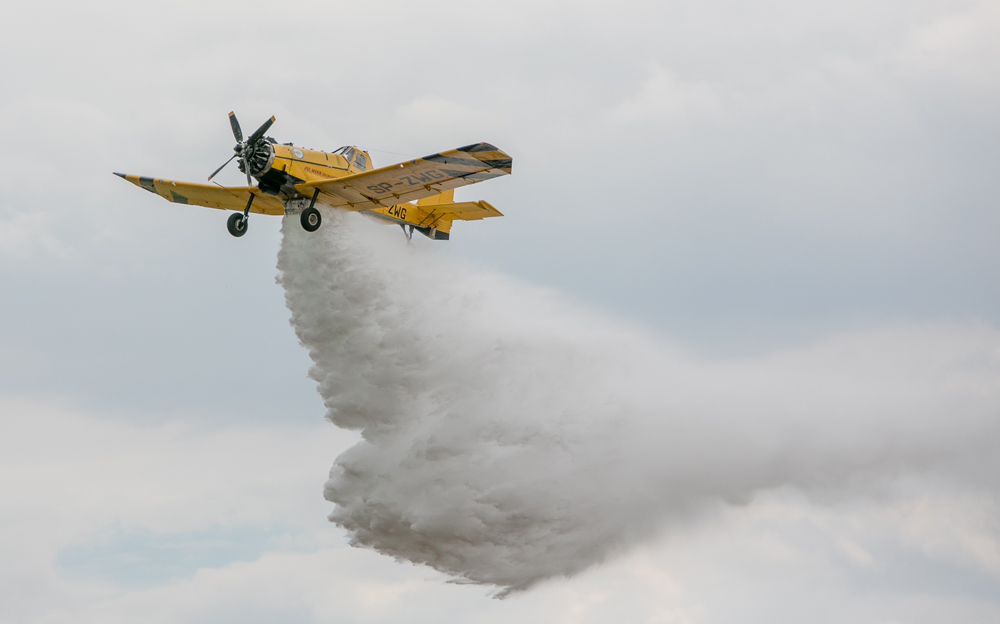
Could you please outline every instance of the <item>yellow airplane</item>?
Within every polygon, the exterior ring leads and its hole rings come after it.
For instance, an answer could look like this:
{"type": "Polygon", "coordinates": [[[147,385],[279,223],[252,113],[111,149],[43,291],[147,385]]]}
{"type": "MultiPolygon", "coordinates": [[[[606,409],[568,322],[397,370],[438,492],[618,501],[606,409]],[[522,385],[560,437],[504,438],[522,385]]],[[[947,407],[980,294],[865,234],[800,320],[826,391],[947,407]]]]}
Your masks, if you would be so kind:
{"type": "Polygon", "coordinates": [[[373,170],[368,153],[353,146],[344,146],[332,153],[295,147],[292,143],[280,144],[264,134],[276,120],[273,116],[244,141],[237,117],[231,111],[229,119],[236,142],[233,156],[208,177],[209,181],[234,159],[247,178],[247,186],[226,187],[216,184],[201,184],[115,173],[125,179],[172,202],[238,211],[228,218],[228,231],[238,238],[247,232],[249,213],[277,215],[299,214],[303,229],[312,232],[320,228],[321,216],[316,204],[362,212],[376,218],[400,225],[409,240],[415,230],[435,240],[447,240],[454,220],[468,221],[503,215],[487,202],[454,202],[454,189],[511,173],[512,158],[489,143],[474,144],[373,170]],[[252,178],[259,182],[254,188],[252,178]]]}

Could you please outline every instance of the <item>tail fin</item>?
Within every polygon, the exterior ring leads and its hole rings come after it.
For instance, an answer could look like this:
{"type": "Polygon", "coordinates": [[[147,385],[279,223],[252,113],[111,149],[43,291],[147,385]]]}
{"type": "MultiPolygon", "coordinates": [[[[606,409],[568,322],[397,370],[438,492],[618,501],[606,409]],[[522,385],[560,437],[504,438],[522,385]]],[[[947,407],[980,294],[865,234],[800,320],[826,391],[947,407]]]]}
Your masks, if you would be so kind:
{"type": "Polygon", "coordinates": [[[454,189],[446,190],[440,194],[418,200],[416,205],[421,207],[436,206],[443,204],[449,204],[454,203],[454,189]]]}

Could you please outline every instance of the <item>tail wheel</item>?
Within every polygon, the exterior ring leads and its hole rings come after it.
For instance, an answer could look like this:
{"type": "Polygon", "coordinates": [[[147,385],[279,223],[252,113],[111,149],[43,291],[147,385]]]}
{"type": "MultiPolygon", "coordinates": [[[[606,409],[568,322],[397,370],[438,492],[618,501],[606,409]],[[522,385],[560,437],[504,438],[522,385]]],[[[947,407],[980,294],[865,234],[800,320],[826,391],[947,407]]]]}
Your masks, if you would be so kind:
{"type": "Polygon", "coordinates": [[[320,226],[322,221],[320,212],[316,209],[311,207],[304,210],[301,214],[301,224],[304,229],[309,232],[315,232],[320,226]]]}
{"type": "Polygon", "coordinates": [[[233,214],[228,218],[227,227],[230,234],[235,237],[241,237],[246,233],[248,224],[242,213],[237,212],[233,214]]]}

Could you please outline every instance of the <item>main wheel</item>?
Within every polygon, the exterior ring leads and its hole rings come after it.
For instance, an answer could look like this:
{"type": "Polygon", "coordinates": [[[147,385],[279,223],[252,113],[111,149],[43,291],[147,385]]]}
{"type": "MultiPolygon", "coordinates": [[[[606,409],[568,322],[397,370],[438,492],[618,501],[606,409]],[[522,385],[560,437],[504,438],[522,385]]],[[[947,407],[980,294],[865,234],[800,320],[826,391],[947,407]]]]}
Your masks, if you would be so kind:
{"type": "Polygon", "coordinates": [[[246,233],[248,224],[242,213],[236,212],[229,217],[227,223],[227,227],[230,234],[235,237],[241,237],[246,233]]]}
{"type": "Polygon", "coordinates": [[[301,224],[304,229],[309,232],[314,232],[321,226],[321,214],[316,208],[311,207],[304,210],[301,214],[301,224]]]}

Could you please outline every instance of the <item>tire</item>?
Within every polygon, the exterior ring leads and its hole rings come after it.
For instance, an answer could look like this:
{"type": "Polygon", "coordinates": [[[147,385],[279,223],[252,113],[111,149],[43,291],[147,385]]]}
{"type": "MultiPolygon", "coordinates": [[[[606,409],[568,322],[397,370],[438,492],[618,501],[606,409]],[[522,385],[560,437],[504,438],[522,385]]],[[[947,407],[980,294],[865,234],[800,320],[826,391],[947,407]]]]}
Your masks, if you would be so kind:
{"type": "Polygon", "coordinates": [[[237,212],[233,214],[228,218],[227,227],[230,234],[235,237],[241,237],[246,233],[248,224],[242,213],[237,212]]]}
{"type": "Polygon", "coordinates": [[[312,207],[304,210],[303,211],[300,218],[302,226],[307,232],[314,232],[320,227],[322,219],[319,211],[312,207]]]}

